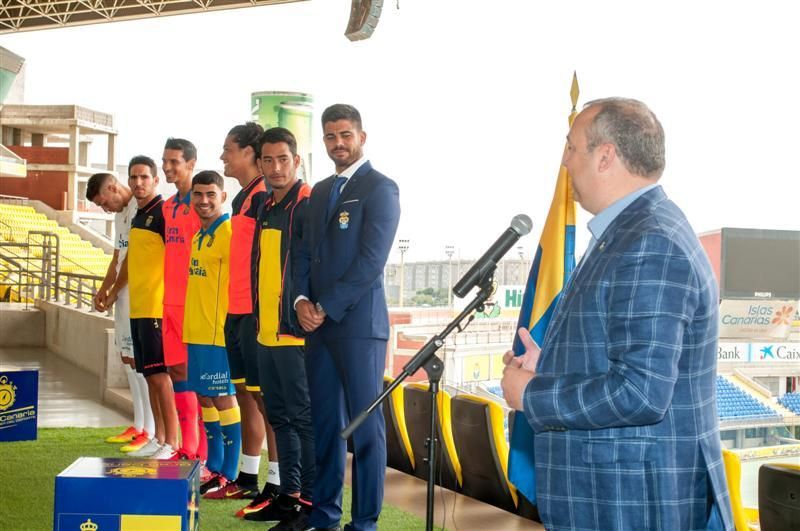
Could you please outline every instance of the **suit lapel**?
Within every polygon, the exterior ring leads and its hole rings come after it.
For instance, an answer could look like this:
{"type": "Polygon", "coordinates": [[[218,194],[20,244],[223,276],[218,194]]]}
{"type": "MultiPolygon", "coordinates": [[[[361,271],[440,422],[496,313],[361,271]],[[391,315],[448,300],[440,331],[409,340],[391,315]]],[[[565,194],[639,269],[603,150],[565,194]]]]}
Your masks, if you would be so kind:
{"type": "Polygon", "coordinates": [[[659,186],[639,197],[616,217],[607,228],[584,263],[579,264],[577,270],[569,280],[555,311],[554,317],[548,328],[546,342],[558,332],[566,317],[567,313],[565,309],[570,307],[573,299],[593,273],[594,268],[608,250],[614,249],[615,238],[619,233],[619,229],[624,227],[632,221],[638,218],[639,213],[666,199],[663,189],[659,186]]]}
{"type": "MultiPolygon", "coordinates": [[[[356,193],[372,168],[369,161],[366,161],[356,172],[352,177],[348,179],[343,190],[334,206],[328,214],[328,218],[324,221],[327,229],[327,226],[335,216],[335,213],[341,204],[356,195],[356,193]]],[[[329,197],[331,186],[332,184],[327,186],[328,193],[325,197],[329,197]]]]}
{"type": "Polygon", "coordinates": [[[327,222],[326,211],[329,197],[334,180],[334,176],[329,176],[329,177],[320,182],[315,186],[314,190],[316,193],[312,198],[314,203],[313,207],[315,211],[321,212],[324,215],[317,216],[315,221],[316,227],[316,232],[319,236],[316,240],[318,246],[323,236],[327,222]]]}

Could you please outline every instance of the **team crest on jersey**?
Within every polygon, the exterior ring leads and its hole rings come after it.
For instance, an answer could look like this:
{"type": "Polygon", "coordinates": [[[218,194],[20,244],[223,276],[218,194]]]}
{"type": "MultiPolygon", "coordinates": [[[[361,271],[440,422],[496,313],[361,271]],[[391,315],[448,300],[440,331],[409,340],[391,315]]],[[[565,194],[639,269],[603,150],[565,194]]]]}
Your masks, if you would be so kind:
{"type": "Polygon", "coordinates": [[[150,227],[151,223],[153,222],[154,218],[152,215],[149,215],[146,220],[145,222],[145,226],[148,227],[150,227]]]}
{"type": "Polygon", "coordinates": [[[339,215],[339,222],[340,228],[341,230],[345,230],[348,228],[349,224],[349,212],[345,211],[341,211],[339,215]]]}

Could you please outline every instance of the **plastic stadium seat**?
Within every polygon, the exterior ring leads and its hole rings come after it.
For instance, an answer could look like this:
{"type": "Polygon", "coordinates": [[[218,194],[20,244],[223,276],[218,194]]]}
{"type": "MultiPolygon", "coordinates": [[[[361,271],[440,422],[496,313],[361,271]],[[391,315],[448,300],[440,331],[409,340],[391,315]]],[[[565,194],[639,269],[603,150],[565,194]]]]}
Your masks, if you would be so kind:
{"type": "Polygon", "coordinates": [[[508,444],[505,439],[504,428],[505,415],[501,407],[496,403],[477,396],[461,394],[452,398],[451,404],[453,437],[462,472],[462,493],[511,512],[516,512],[517,506],[516,489],[509,483],[507,474],[508,444]]]}
{"type": "MultiPolygon", "coordinates": [[[[429,469],[427,461],[427,453],[426,440],[430,435],[430,423],[431,405],[427,382],[407,384],[404,391],[404,400],[405,418],[415,463],[414,476],[427,481],[429,469]]],[[[437,462],[436,483],[451,490],[458,491],[462,482],[460,466],[453,441],[452,433],[450,407],[451,396],[446,391],[440,390],[437,401],[437,409],[436,436],[439,442],[436,457],[437,462]]]]}
{"type": "MultiPolygon", "coordinates": [[[[393,391],[383,403],[383,409],[386,427],[387,466],[406,473],[414,475],[414,457],[405,422],[404,408],[403,387],[402,385],[393,391]]],[[[392,377],[384,376],[384,390],[393,382],[392,377]]]]}
{"type": "Polygon", "coordinates": [[[779,531],[800,530],[800,467],[786,464],[764,464],[759,469],[758,491],[759,495],[759,512],[761,531],[779,531]]]}
{"type": "Polygon", "coordinates": [[[736,531],[751,531],[751,523],[758,523],[759,513],[758,509],[748,508],[744,507],[742,502],[740,486],[741,478],[741,464],[738,455],[734,452],[723,448],[722,452],[733,515],[736,531]]]}

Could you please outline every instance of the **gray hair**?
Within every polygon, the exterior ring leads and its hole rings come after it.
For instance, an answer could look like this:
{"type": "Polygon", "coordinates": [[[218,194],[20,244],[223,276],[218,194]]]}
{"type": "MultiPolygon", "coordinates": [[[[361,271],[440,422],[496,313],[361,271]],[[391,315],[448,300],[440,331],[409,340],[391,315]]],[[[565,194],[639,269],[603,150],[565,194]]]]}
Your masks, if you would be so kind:
{"type": "Polygon", "coordinates": [[[605,143],[613,144],[626,169],[633,174],[655,179],[661,178],[665,165],[665,137],[663,128],[656,116],[644,103],[633,99],[621,98],[606,98],[591,101],[586,104],[585,108],[598,106],[600,110],[586,130],[587,148],[590,152],[599,145],[605,143]]]}

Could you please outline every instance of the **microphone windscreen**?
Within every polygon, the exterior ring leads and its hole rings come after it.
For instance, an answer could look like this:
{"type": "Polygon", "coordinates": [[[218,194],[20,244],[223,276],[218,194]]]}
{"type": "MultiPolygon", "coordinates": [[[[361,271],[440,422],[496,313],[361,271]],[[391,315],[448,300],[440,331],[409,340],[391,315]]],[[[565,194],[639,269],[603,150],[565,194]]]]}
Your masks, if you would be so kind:
{"type": "Polygon", "coordinates": [[[532,229],[532,221],[530,217],[524,214],[518,214],[512,219],[511,223],[511,227],[515,232],[521,236],[528,234],[532,229]]]}

